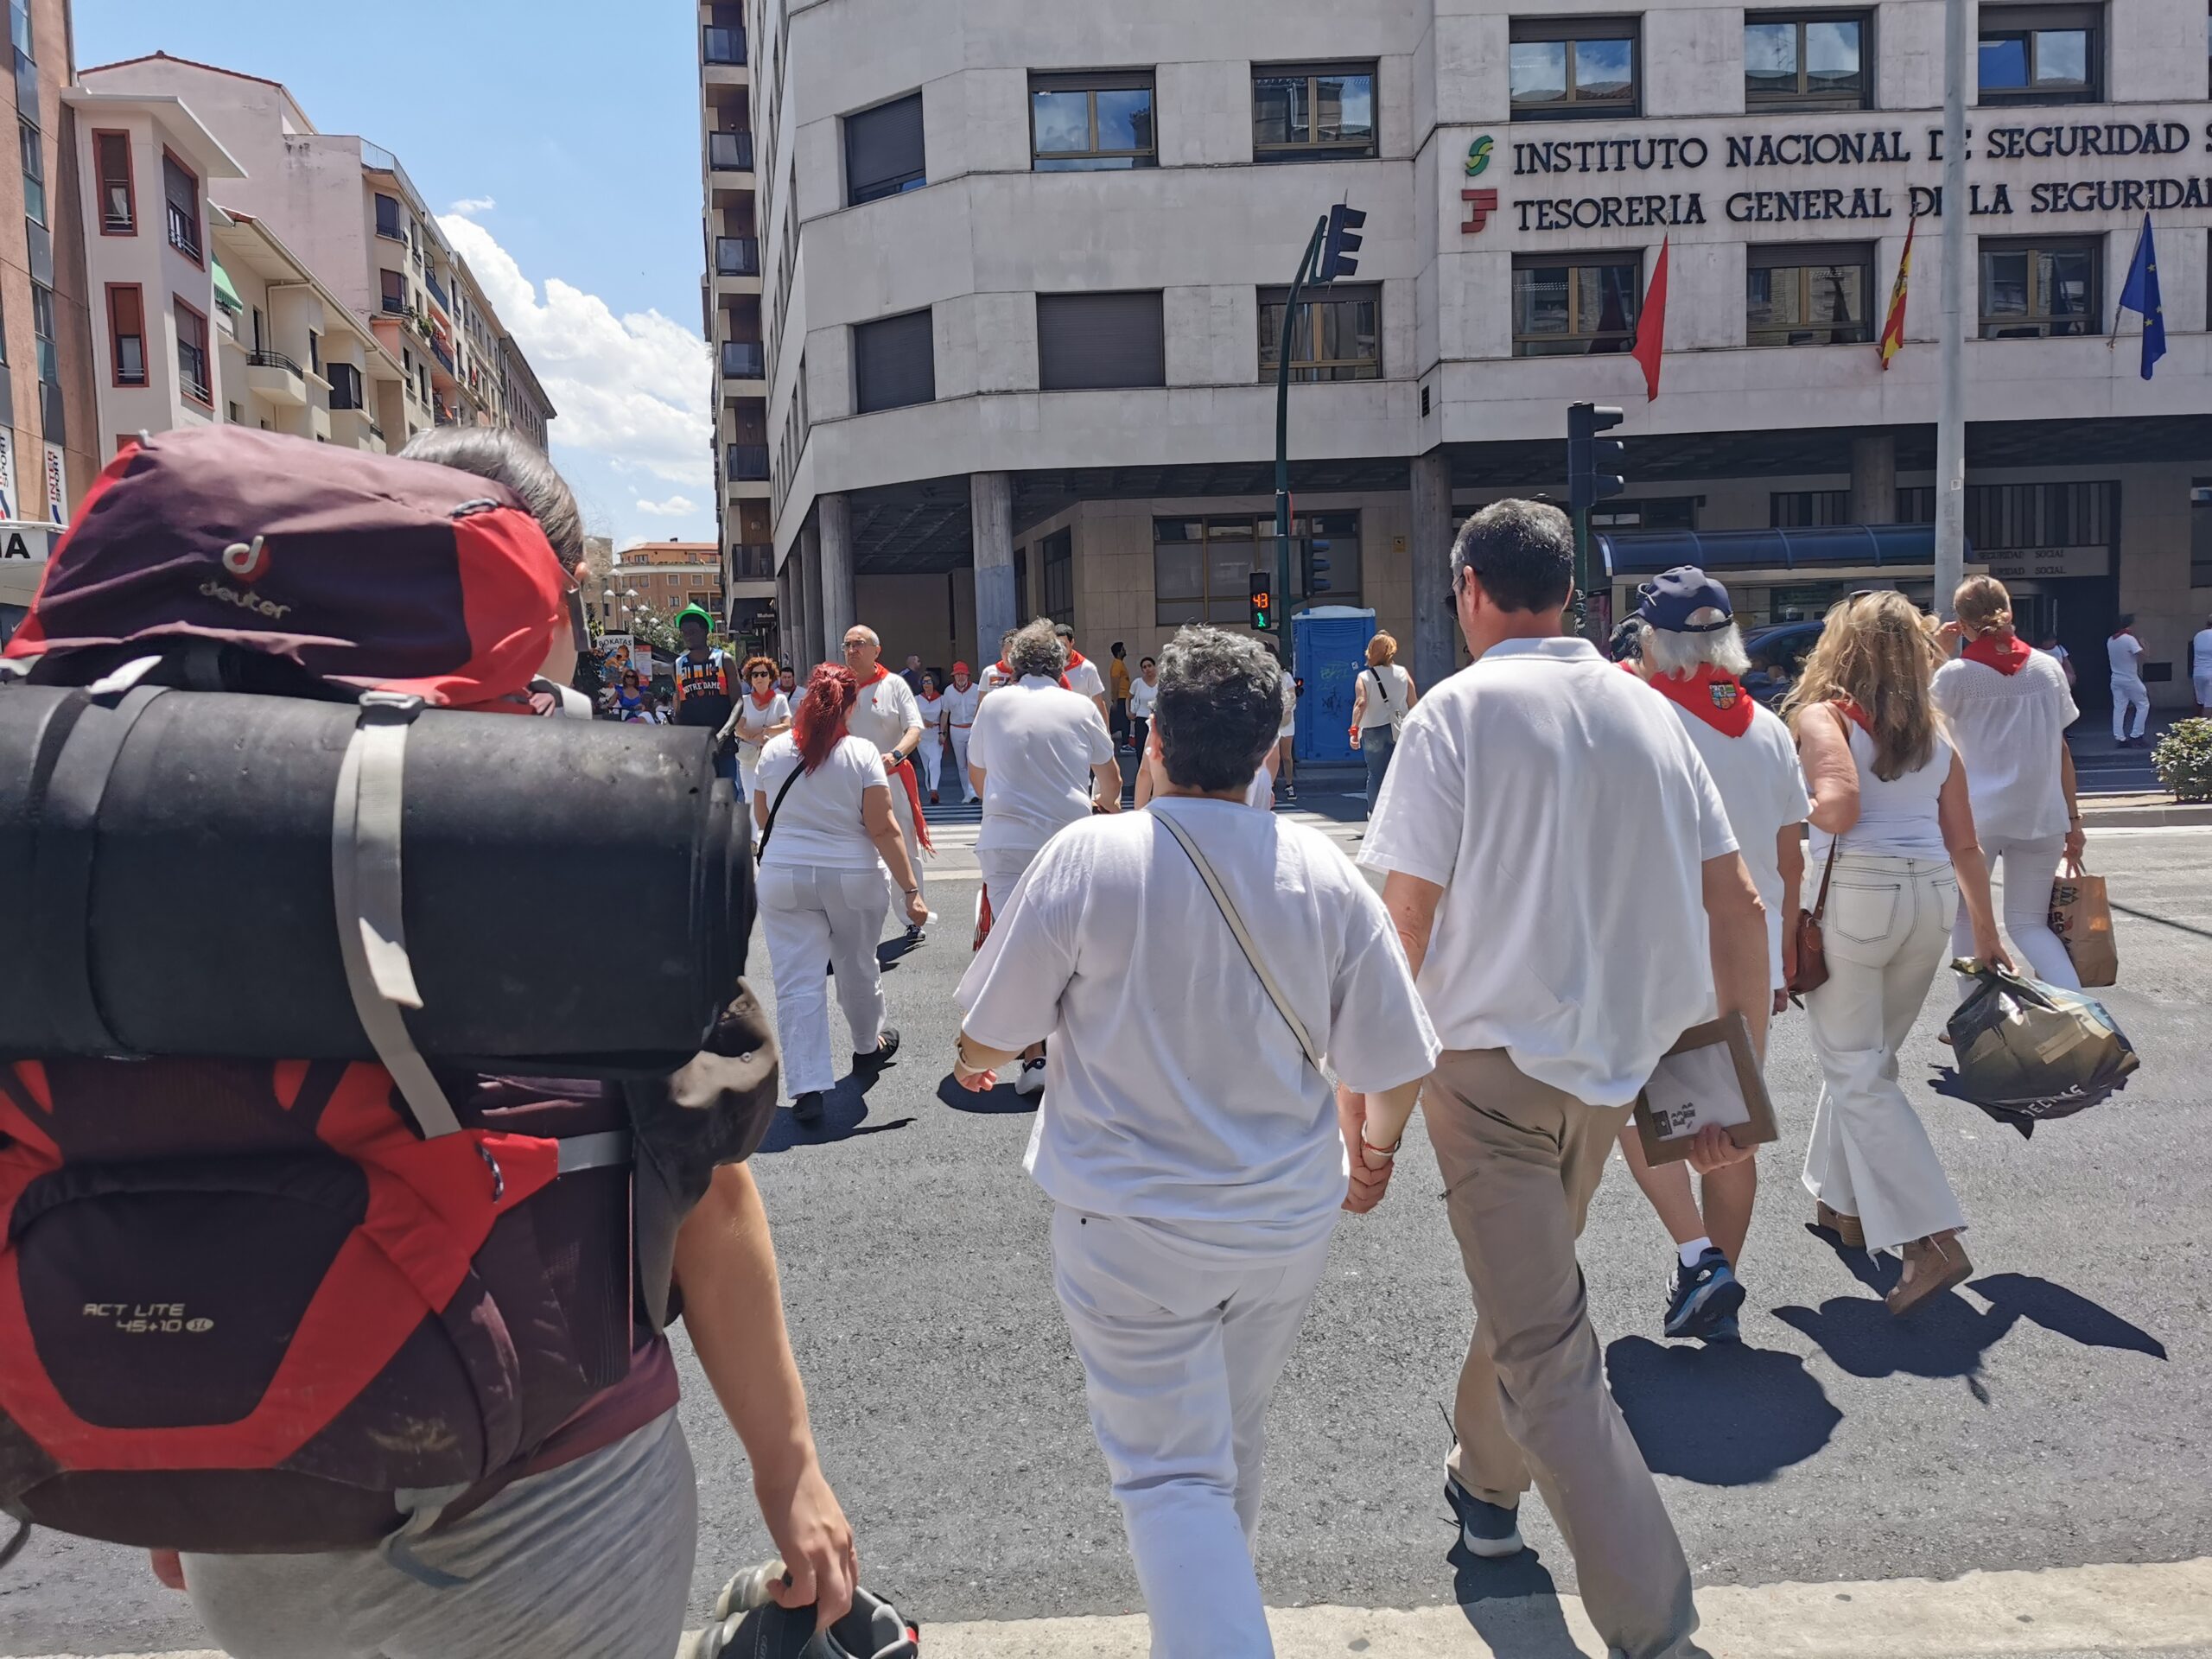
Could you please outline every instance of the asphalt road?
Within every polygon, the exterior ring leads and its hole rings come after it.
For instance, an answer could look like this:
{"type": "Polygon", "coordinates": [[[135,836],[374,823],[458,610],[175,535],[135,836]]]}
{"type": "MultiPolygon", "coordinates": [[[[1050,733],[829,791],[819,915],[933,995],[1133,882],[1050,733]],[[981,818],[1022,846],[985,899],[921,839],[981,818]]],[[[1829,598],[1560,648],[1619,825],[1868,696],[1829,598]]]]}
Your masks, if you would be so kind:
{"type": "MultiPolygon", "coordinates": [[[[1668,1241],[1618,1167],[1595,1202],[1582,1255],[1615,1390],[1662,1482],[1701,1585],[1950,1577],[1968,1570],[2174,1560],[2212,1554],[2212,1319],[2207,1319],[2207,980],[2212,980],[2212,832],[2158,831],[2100,836],[2091,858],[2112,880],[2125,984],[2107,995],[2145,1063],[2120,1098],[2028,1140],[1921,1084],[1939,1066],[1943,988],[1914,1034],[1904,1067],[1970,1217],[1974,1280],[1909,1326],[1892,1324],[1856,1268],[1807,1230],[1810,1205],[1796,1182],[1815,1090],[1802,1015],[1779,1021],[1770,1077],[1783,1122],[1743,1271],[1750,1293],[1739,1350],[1665,1344],[1656,1336],[1668,1241]]],[[[945,925],[886,977],[906,1054],[866,1093],[842,1085],[821,1133],[780,1122],[758,1160],[824,1464],[858,1529],[864,1577],[926,1621],[1132,1611],[1141,1605],[1082,1406],[1081,1378],[1048,1287],[1045,1205],[1020,1169],[1032,1102],[959,1094],[947,1079],[954,983],[968,957],[964,926],[945,925]]],[[[1572,1567],[1538,1503],[1523,1511],[1534,1554],[1501,1567],[1461,1558],[1440,1494],[1447,1403],[1471,1315],[1417,1119],[1397,1187],[1382,1210],[1340,1227],[1329,1273],[1274,1407],[1260,1566],[1270,1603],[1405,1607],[1458,1598],[1481,1630],[1498,1598],[1573,1586],[1572,1567]]],[[[200,1638],[186,1604],[155,1587],[137,1555],[42,1535],[0,1578],[0,1655],[192,1648],[200,1638]]],[[[740,1450],[687,1358],[686,1422],[702,1473],[703,1522],[696,1587],[702,1613],[727,1573],[768,1553],[740,1450]]],[[[948,914],[967,914],[973,881],[938,877],[932,897],[948,914]]]]}

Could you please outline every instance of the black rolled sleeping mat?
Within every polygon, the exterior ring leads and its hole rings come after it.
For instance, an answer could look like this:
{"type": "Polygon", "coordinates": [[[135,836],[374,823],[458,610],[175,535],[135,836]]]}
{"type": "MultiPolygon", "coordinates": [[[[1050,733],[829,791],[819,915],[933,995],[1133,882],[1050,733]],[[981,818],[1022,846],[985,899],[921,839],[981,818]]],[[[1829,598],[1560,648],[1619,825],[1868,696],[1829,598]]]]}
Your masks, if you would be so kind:
{"type": "MultiPolygon", "coordinates": [[[[87,1053],[317,1059],[374,1059],[353,1006],[340,952],[333,896],[332,819],[340,766],[357,719],[350,704],[184,690],[92,702],[80,691],[21,685],[0,690],[0,1057],[87,1053]]],[[[492,1060],[508,1071],[537,1062],[613,1071],[674,1070],[702,1048],[740,977],[753,906],[747,834],[728,785],[716,785],[706,731],[427,709],[411,725],[405,749],[402,858],[406,942],[424,1007],[404,1016],[416,1046],[433,1061],[492,1060]]]]}

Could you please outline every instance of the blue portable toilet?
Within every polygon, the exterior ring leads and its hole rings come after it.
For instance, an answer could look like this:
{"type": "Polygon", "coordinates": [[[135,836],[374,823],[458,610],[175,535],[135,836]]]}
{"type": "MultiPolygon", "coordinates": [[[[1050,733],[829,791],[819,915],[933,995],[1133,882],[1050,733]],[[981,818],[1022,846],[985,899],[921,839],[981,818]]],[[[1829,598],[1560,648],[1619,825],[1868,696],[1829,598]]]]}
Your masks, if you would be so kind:
{"type": "Polygon", "coordinates": [[[1356,759],[1348,737],[1358,677],[1364,670],[1366,645],[1377,630],[1374,610],[1340,606],[1320,606],[1301,611],[1293,616],[1294,673],[1304,681],[1293,749],[1300,763],[1351,764],[1356,759]]]}

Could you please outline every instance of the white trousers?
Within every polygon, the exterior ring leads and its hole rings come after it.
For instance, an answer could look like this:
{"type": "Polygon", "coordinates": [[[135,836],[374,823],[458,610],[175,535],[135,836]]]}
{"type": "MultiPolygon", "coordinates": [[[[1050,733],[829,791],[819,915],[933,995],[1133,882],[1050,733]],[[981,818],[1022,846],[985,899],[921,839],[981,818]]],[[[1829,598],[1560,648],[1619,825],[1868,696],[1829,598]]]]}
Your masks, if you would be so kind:
{"type": "MultiPolygon", "coordinates": [[[[2063,941],[2049,924],[2051,888],[2063,854],[2063,836],[2021,840],[1984,837],[1981,847],[1993,874],[2003,865],[2002,925],[2027,972],[2038,980],[2068,989],[2079,990],[2081,983],[2063,941]]],[[[1955,957],[1974,955],[1970,919],[1961,904],[1952,929],[1950,949],[1955,957]]],[[[1974,988],[1973,981],[1954,976],[1961,1001],[1974,988]]]]}
{"type": "Polygon", "coordinates": [[[978,849],[977,857],[985,889],[995,921],[1004,918],[1014,887],[1038,855],[1039,849],[978,849]]]}
{"type": "Polygon", "coordinates": [[[925,785],[925,793],[935,795],[939,792],[943,752],[941,737],[934,734],[925,734],[916,753],[916,760],[921,768],[925,785]]]}
{"type": "MultiPolygon", "coordinates": [[[[894,771],[889,778],[889,791],[893,818],[903,837],[917,887],[925,887],[923,857],[914,822],[913,803],[908,798],[904,780],[894,771]]],[[[899,913],[904,926],[905,887],[890,871],[887,863],[880,867],[888,901],[899,913]]]]}
{"type": "Polygon", "coordinates": [[[1899,1085],[1897,1052],[1919,1013],[1947,950],[1958,899],[1956,878],[1948,861],[1845,855],[1837,856],[1823,927],[1828,981],[1805,997],[1810,1031],[1823,1077],[1802,1180],[1810,1193],[1834,1210],[1860,1217],[1869,1249],[1882,1249],[1966,1224],[1925,1128],[1899,1085]]]}
{"type": "Polygon", "coordinates": [[[973,803],[976,798],[969,775],[968,756],[971,728],[954,726],[950,731],[952,760],[963,804],[973,803]]]}
{"type": "Polygon", "coordinates": [[[868,1053],[877,1046],[887,1020],[877,952],[889,906],[880,871],[779,866],[761,869],[756,876],[760,908],[776,993],[776,1015],[785,1086],[790,1096],[831,1090],[836,1081],[823,963],[832,964],[837,997],[851,1033],[853,1053],[868,1053]]]}
{"type": "Polygon", "coordinates": [[[1266,1410],[1325,1266],[1326,1238],[1291,1258],[1231,1266],[1192,1255],[1141,1224],[1058,1208],[1052,1224],[1056,1287],[1085,1377],[1090,1415],[1120,1508],[1153,1629],[1152,1659],[1270,1659],[1274,1653],[1251,1553],[1259,1514],[1266,1410]]]}
{"type": "Polygon", "coordinates": [[[2126,737],[2141,737],[2144,734],[2150,709],[2147,688],[2140,677],[2115,676],[2111,680],[2113,707],[2113,731],[2115,741],[2126,737]],[[2123,729],[2126,716],[2131,709],[2133,712],[2133,726],[2132,733],[2123,729]]]}

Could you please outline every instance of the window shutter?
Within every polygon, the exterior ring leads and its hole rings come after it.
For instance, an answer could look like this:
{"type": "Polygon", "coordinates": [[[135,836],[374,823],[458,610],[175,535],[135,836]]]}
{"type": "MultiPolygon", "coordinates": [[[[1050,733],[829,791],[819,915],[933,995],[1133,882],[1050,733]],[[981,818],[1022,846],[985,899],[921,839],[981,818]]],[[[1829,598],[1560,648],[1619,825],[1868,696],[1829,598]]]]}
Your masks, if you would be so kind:
{"type": "Polygon", "coordinates": [[[1161,293],[1152,290],[1117,293],[1039,295],[1037,303],[1040,388],[1044,390],[1165,386],[1164,326],[1161,293]]]}
{"type": "Polygon", "coordinates": [[[856,393],[860,412],[864,413],[933,401],[935,394],[931,312],[926,310],[855,326],[854,334],[856,393]]]}
{"type": "Polygon", "coordinates": [[[905,181],[925,173],[921,94],[918,92],[889,104],[845,118],[849,198],[855,203],[874,199],[905,181]]]}

